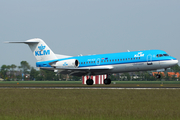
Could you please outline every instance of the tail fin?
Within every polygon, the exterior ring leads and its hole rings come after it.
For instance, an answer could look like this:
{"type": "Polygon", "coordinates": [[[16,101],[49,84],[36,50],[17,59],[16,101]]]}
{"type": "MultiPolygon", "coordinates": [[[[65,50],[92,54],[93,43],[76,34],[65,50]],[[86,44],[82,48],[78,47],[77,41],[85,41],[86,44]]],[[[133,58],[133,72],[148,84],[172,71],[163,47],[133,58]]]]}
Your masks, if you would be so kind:
{"type": "Polygon", "coordinates": [[[38,62],[39,61],[45,61],[57,59],[56,55],[54,53],[47,45],[42,39],[36,38],[35,39],[31,39],[24,42],[7,42],[10,43],[21,43],[28,44],[34,55],[38,62]]]}

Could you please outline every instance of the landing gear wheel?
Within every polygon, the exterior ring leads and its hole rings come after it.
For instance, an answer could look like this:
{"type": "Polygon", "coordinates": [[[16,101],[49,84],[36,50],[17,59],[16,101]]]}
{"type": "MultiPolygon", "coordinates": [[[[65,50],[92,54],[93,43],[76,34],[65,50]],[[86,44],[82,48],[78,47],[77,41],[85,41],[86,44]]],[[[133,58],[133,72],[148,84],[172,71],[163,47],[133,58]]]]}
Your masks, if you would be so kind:
{"type": "Polygon", "coordinates": [[[94,81],[92,79],[88,79],[86,82],[87,85],[93,85],[94,81]]]}
{"type": "Polygon", "coordinates": [[[161,77],[161,75],[157,74],[156,77],[158,79],[162,78],[161,77]]]}
{"type": "Polygon", "coordinates": [[[106,79],[104,79],[104,84],[107,85],[111,84],[111,80],[108,78],[106,79]]]}

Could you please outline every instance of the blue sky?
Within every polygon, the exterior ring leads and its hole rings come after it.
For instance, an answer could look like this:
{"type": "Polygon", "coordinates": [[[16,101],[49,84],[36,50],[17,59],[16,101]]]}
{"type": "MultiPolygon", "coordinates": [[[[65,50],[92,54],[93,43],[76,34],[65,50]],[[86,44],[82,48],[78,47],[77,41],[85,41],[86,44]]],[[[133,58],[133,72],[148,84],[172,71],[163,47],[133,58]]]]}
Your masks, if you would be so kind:
{"type": "Polygon", "coordinates": [[[22,60],[28,61],[31,66],[35,66],[36,60],[28,46],[21,44],[4,44],[3,41],[23,41],[34,38],[39,38],[43,39],[54,52],[54,53],[75,56],[81,54],[85,55],[90,54],[98,54],[119,52],[123,52],[128,50],[133,51],[140,50],[159,49],[165,51],[172,56],[180,60],[180,17],[179,10],[180,12],[180,1],[176,0],[168,1],[170,0],[152,0],[148,1],[144,0],[75,0],[28,0],[25,1],[21,0],[7,0],[9,1],[1,0],[0,3],[0,48],[2,56],[1,59],[0,66],[4,64],[9,65],[14,64],[19,65],[22,60]]]}

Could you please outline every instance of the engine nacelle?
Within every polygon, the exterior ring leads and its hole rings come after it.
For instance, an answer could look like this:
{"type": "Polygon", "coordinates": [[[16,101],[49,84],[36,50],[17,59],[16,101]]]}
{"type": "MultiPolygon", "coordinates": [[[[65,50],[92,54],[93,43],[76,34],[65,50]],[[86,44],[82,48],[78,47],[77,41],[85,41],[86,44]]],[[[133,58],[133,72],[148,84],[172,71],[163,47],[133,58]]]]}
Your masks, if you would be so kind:
{"type": "Polygon", "coordinates": [[[57,67],[63,68],[70,67],[77,68],[79,65],[79,61],[75,59],[70,59],[68,60],[64,60],[55,62],[52,64],[51,65],[52,67],[56,67],[59,68],[57,67]]]}

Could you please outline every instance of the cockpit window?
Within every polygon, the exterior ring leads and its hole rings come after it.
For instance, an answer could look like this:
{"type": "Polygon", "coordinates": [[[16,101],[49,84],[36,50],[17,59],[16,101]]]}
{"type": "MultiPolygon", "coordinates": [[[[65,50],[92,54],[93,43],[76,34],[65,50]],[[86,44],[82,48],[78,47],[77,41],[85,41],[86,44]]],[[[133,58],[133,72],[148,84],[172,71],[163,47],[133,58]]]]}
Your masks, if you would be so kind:
{"type": "Polygon", "coordinates": [[[159,53],[159,57],[162,57],[164,55],[160,54],[159,53]]]}
{"type": "Polygon", "coordinates": [[[158,57],[169,56],[168,54],[157,54],[156,57],[158,57]]]}
{"type": "Polygon", "coordinates": [[[163,56],[170,56],[167,54],[163,54],[163,56]]]}

